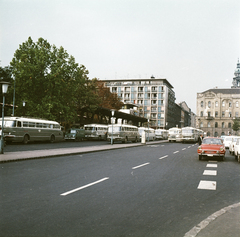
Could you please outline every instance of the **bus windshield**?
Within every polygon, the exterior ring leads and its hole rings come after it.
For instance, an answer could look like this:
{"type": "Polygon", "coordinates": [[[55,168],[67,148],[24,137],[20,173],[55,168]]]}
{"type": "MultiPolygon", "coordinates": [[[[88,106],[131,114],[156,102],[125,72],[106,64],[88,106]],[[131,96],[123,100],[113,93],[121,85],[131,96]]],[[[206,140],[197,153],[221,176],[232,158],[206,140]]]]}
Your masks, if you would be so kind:
{"type": "Polygon", "coordinates": [[[182,133],[187,134],[193,134],[194,133],[192,129],[182,129],[182,133]]]}
{"type": "Polygon", "coordinates": [[[4,123],[4,127],[16,127],[16,121],[9,121],[5,120],[4,123]]]}

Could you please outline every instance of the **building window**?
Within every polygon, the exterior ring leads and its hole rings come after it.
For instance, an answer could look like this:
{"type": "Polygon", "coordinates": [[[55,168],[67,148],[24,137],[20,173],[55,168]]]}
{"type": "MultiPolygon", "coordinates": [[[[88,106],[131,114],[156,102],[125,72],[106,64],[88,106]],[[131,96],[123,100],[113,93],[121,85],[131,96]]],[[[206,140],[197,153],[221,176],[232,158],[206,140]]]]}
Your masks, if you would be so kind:
{"type": "Polygon", "coordinates": [[[208,112],[208,117],[212,116],[211,115],[211,112],[208,112]]]}
{"type": "Polygon", "coordinates": [[[200,105],[201,105],[202,108],[203,106],[203,102],[202,100],[200,105]]]}
{"type": "Polygon", "coordinates": [[[203,111],[201,111],[200,114],[201,117],[203,117],[203,111]]]}
{"type": "Polygon", "coordinates": [[[229,107],[232,107],[232,102],[229,102],[229,107]]]}
{"type": "Polygon", "coordinates": [[[201,129],[203,126],[203,122],[201,122],[200,125],[201,129]]]}
{"type": "Polygon", "coordinates": [[[222,128],[226,127],[225,126],[224,122],[222,122],[222,128]]]}
{"type": "Polygon", "coordinates": [[[236,102],[236,108],[240,107],[239,106],[239,102],[237,100],[236,102]]]}
{"type": "Polygon", "coordinates": [[[218,137],[218,132],[215,132],[214,135],[214,137],[218,137]]]}
{"type": "Polygon", "coordinates": [[[219,127],[218,126],[218,122],[215,122],[215,128],[219,127]]]}
{"type": "Polygon", "coordinates": [[[223,110],[222,114],[222,117],[225,117],[225,112],[223,110]]]}
{"type": "Polygon", "coordinates": [[[232,117],[232,112],[229,112],[229,117],[232,117]]]}
{"type": "Polygon", "coordinates": [[[215,117],[218,117],[218,111],[215,111],[215,117]]]}
{"type": "Polygon", "coordinates": [[[208,123],[208,127],[211,127],[211,123],[209,121],[208,123]]]}
{"type": "Polygon", "coordinates": [[[239,112],[236,112],[235,115],[235,117],[239,117],[239,112]]]}
{"type": "Polygon", "coordinates": [[[225,105],[225,101],[222,101],[222,105],[224,108],[225,105]]]}
{"type": "Polygon", "coordinates": [[[218,107],[218,101],[215,102],[215,107],[218,107]]]}
{"type": "Polygon", "coordinates": [[[228,128],[231,128],[231,123],[229,121],[228,125],[228,128]]]}
{"type": "Polygon", "coordinates": [[[211,101],[208,101],[208,106],[210,109],[211,105],[211,101]]]}

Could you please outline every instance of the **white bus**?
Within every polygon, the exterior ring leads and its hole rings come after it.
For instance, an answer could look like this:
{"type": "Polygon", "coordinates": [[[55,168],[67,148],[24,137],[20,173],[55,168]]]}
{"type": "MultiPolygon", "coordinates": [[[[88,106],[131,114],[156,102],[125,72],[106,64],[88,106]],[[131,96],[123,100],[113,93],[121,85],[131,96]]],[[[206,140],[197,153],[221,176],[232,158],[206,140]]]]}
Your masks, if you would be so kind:
{"type": "Polygon", "coordinates": [[[199,133],[198,129],[191,127],[183,127],[182,130],[182,140],[183,144],[185,142],[197,142],[199,137],[199,133]]]}
{"type": "Polygon", "coordinates": [[[143,127],[139,127],[138,130],[140,135],[140,139],[142,136],[142,132],[145,131],[145,135],[146,141],[152,141],[150,140],[154,141],[156,139],[155,130],[151,128],[143,127]]]}
{"type": "Polygon", "coordinates": [[[174,127],[172,129],[171,127],[168,131],[168,141],[171,142],[182,142],[182,130],[180,128],[174,127]]]}
{"type": "Polygon", "coordinates": [[[85,133],[85,138],[89,140],[91,139],[92,140],[96,139],[97,140],[106,140],[107,138],[108,125],[98,124],[86,124],[88,125],[84,125],[85,133]]]}
{"type": "Polygon", "coordinates": [[[113,138],[113,143],[116,141],[120,141],[124,143],[128,142],[129,141],[136,142],[140,141],[140,136],[138,130],[139,129],[135,126],[122,124],[116,124],[112,125],[109,125],[108,128],[108,134],[107,139],[110,143],[112,138],[113,138]]]}
{"type": "MultiPolygon", "coordinates": [[[[21,117],[4,117],[4,135],[6,142],[22,142],[26,144],[30,141],[48,141],[53,142],[59,140],[63,140],[63,132],[61,131],[61,127],[59,123],[58,122],[41,119],[21,117]]],[[[0,124],[2,124],[2,118],[0,118],[0,124]]]]}
{"type": "Polygon", "coordinates": [[[155,131],[156,139],[159,140],[163,140],[161,139],[165,140],[168,139],[168,131],[164,129],[156,129],[155,131]]]}

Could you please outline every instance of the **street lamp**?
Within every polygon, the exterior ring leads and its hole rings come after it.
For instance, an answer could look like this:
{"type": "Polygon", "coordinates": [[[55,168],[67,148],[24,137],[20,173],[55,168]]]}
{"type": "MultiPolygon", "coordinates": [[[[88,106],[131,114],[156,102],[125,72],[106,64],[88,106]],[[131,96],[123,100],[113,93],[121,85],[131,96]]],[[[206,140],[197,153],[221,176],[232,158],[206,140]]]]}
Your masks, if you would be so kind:
{"type": "Polygon", "coordinates": [[[25,116],[25,109],[26,101],[23,101],[23,116],[25,116]]]}
{"type": "Polygon", "coordinates": [[[148,120],[148,143],[149,141],[149,118],[148,120]]]}
{"type": "Polygon", "coordinates": [[[15,100],[15,87],[16,81],[14,76],[13,78],[14,82],[14,86],[13,99],[13,109],[12,116],[14,116],[14,112],[15,100]]]}
{"type": "Polygon", "coordinates": [[[0,145],[0,154],[4,154],[3,147],[4,149],[4,138],[3,140],[4,136],[4,112],[5,96],[6,92],[7,94],[8,86],[11,84],[8,82],[1,81],[0,83],[2,84],[2,90],[3,98],[2,113],[2,131],[0,145]]]}
{"type": "Polygon", "coordinates": [[[112,134],[111,141],[111,145],[113,145],[113,121],[115,110],[112,109],[111,112],[112,118],[111,116],[112,128],[112,134]]]}

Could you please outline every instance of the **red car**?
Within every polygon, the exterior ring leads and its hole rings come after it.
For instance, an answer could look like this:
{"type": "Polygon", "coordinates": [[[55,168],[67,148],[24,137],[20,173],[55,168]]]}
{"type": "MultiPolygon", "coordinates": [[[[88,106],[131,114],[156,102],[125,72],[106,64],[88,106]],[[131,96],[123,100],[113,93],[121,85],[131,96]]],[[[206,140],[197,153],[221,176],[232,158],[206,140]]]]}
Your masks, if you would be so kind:
{"type": "Polygon", "coordinates": [[[201,145],[199,146],[197,151],[199,156],[199,160],[200,160],[204,157],[219,157],[223,162],[225,155],[226,151],[225,147],[221,138],[211,137],[208,137],[204,138],[201,145]]]}

